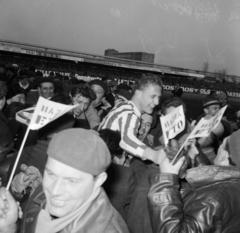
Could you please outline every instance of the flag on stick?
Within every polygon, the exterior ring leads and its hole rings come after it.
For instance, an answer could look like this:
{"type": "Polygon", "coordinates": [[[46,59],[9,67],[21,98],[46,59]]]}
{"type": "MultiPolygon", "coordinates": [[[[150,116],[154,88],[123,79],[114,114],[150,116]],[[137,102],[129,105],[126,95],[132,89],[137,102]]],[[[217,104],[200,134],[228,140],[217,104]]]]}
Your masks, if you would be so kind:
{"type": "Polygon", "coordinates": [[[172,162],[172,164],[175,164],[178,159],[179,155],[181,151],[184,147],[188,140],[191,139],[199,137],[208,137],[213,130],[217,127],[220,122],[225,111],[227,107],[226,105],[225,107],[221,108],[217,114],[209,119],[202,118],[192,131],[183,144],[175,156],[172,162]]]}
{"type": "Polygon", "coordinates": [[[161,123],[164,141],[164,144],[167,145],[170,139],[174,138],[177,135],[184,130],[185,126],[185,117],[182,104],[180,106],[175,109],[170,113],[165,116],[160,117],[160,121],[161,123]]]}
{"type": "Polygon", "coordinates": [[[19,112],[16,115],[16,119],[21,122],[28,125],[28,127],[23,140],[20,148],[10,177],[6,189],[9,190],[16,168],[26,140],[30,129],[35,130],[39,129],[63,115],[74,108],[78,106],[77,105],[71,106],[58,103],[48,100],[42,97],[39,97],[39,99],[35,108],[29,108],[19,112]]]}

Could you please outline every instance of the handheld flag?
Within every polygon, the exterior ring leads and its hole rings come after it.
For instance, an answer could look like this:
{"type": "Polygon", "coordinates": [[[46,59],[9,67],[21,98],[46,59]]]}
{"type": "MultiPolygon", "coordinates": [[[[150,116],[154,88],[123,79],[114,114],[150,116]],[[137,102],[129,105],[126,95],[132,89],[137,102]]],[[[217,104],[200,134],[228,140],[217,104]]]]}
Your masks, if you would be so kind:
{"type": "Polygon", "coordinates": [[[191,139],[199,137],[205,137],[209,136],[212,131],[217,127],[220,122],[225,111],[227,107],[226,105],[225,107],[221,108],[217,114],[209,119],[202,118],[187,138],[175,156],[172,162],[172,164],[175,164],[178,159],[179,155],[181,151],[184,147],[188,140],[191,139]]]}
{"type": "Polygon", "coordinates": [[[181,105],[175,109],[170,113],[165,116],[160,117],[164,141],[164,144],[167,145],[170,139],[174,138],[177,135],[184,130],[185,126],[185,116],[183,110],[183,106],[181,105]]]}
{"type": "Polygon", "coordinates": [[[28,125],[28,127],[23,140],[19,151],[10,177],[6,189],[9,190],[12,179],[14,174],[21,154],[30,129],[35,130],[39,129],[51,122],[77,106],[78,105],[72,106],[66,105],[54,102],[46,99],[42,97],[39,97],[39,99],[35,108],[29,108],[21,111],[16,114],[16,119],[21,122],[28,125]]]}

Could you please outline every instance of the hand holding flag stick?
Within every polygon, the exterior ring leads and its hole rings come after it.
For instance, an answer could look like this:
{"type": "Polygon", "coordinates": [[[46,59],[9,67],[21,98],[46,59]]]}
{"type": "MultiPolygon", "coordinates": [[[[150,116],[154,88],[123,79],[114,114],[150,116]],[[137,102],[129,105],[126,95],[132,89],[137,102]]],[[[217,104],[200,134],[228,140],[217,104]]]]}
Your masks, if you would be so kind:
{"type": "MultiPolygon", "coordinates": [[[[71,106],[58,103],[48,100],[40,96],[29,124],[28,125],[25,135],[15,161],[14,166],[9,179],[6,189],[9,190],[15,171],[22,152],[24,146],[30,129],[32,130],[36,130],[41,128],[63,115],[74,108],[78,106],[77,105],[71,106]]],[[[22,112],[25,110],[21,111],[22,112]]],[[[26,123],[28,122],[27,120],[26,123]]]]}
{"type": "Polygon", "coordinates": [[[220,122],[225,111],[227,107],[228,106],[225,106],[214,116],[209,119],[202,118],[192,131],[183,144],[175,156],[172,162],[173,166],[179,158],[179,155],[181,151],[184,147],[190,138],[191,139],[199,137],[206,137],[217,127],[220,122]]]}

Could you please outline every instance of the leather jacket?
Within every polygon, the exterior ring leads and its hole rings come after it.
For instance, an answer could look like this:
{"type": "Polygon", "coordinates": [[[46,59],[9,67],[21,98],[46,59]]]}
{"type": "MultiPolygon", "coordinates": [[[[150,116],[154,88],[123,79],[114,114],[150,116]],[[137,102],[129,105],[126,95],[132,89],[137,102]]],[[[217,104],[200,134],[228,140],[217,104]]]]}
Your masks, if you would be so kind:
{"type": "Polygon", "coordinates": [[[237,167],[227,166],[203,166],[187,170],[186,180],[188,181],[184,188],[180,189],[179,178],[177,175],[171,174],[160,174],[150,177],[150,181],[151,187],[148,196],[148,200],[151,222],[154,233],[174,233],[178,232],[191,233],[223,232],[225,233],[240,232],[240,172],[237,167]]]}
{"type": "MultiPolygon", "coordinates": [[[[115,233],[129,233],[128,229],[126,224],[118,212],[114,208],[109,201],[103,189],[100,192],[100,193],[96,199],[92,203],[89,208],[86,212],[77,223],[77,224],[73,229],[73,224],[70,224],[58,233],[61,233],[115,233]]],[[[34,233],[36,228],[37,218],[40,211],[46,204],[46,199],[42,189],[42,185],[40,185],[35,191],[28,201],[24,207],[22,220],[19,224],[19,233],[34,233]]]]}

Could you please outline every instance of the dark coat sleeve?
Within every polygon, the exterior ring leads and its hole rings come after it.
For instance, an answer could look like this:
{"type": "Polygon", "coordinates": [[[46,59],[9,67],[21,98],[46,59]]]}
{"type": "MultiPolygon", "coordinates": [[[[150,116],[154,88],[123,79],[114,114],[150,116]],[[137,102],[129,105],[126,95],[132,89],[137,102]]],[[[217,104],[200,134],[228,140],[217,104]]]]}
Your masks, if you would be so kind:
{"type": "Polygon", "coordinates": [[[177,175],[169,174],[161,174],[150,177],[150,183],[151,187],[148,196],[148,202],[149,208],[152,227],[154,233],[197,233],[220,232],[215,229],[219,227],[219,222],[221,222],[221,207],[217,201],[210,196],[206,198],[202,199],[196,196],[195,200],[185,206],[184,205],[181,195],[179,191],[179,179],[177,175]]]}

